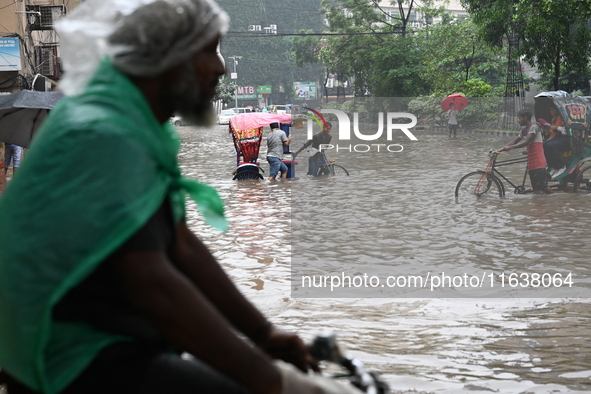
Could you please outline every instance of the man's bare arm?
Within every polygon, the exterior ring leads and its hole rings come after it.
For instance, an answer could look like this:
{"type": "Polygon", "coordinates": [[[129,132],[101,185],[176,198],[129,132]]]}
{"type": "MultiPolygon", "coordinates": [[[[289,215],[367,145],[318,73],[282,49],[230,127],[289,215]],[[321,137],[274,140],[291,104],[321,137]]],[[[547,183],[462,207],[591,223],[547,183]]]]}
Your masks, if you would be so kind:
{"type": "Polygon", "coordinates": [[[316,369],[304,344],[297,335],[280,330],[268,323],[264,315],[242,295],[207,248],[184,223],[180,223],[177,228],[177,242],[173,256],[175,265],[199,288],[208,299],[231,323],[235,327],[275,358],[279,358],[292,363],[304,371],[310,368],[316,369]]]}
{"type": "Polygon", "coordinates": [[[525,139],[518,137],[501,149],[504,150],[509,151],[509,150],[521,148],[526,146],[533,142],[535,138],[535,134],[531,133],[529,133],[526,137],[525,139]],[[521,142],[517,142],[520,141],[521,139],[521,142]]]}
{"type": "MultiPolygon", "coordinates": [[[[119,257],[115,267],[133,305],[145,313],[148,318],[165,337],[169,341],[180,349],[188,352],[257,393],[281,393],[281,377],[271,360],[264,352],[246,343],[233,332],[229,323],[216,308],[192,282],[169,261],[164,252],[134,252],[125,254],[119,257]]],[[[209,279],[213,284],[218,279],[215,270],[205,270],[204,275],[213,274],[209,279]]],[[[222,282],[221,287],[228,287],[222,282]]]]}
{"type": "Polygon", "coordinates": [[[226,318],[230,320],[233,326],[248,336],[256,336],[259,330],[265,326],[267,320],[264,315],[245,298],[236,287],[205,245],[197,238],[185,224],[181,223],[177,227],[177,240],[173,255],[174,263],[205,295],[226,318]]]}

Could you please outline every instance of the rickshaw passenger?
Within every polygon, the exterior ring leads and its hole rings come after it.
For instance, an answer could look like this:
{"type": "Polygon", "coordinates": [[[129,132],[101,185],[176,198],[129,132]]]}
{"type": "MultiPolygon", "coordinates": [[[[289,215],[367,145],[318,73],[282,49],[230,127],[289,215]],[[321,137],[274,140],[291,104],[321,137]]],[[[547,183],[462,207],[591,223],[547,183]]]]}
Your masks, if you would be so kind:
{"type": "Polygon", "coordinates": [[[548,186],[546,176],[546,159],[543,150],[542,128],[536,123],[531,123],[532,114],[530,110],[524,109],[518,112],[518,121],[522,128],[522,133],[501,149],[501,151],[508,151],[519,148],[526,147],[528,158],[527,166],[532,187],[534,192],[551,194],[552,190],[548,186]]]}
{"type": "Polygon", "coordinates": [[[550,134],[548,138],[544,143],[544,153],[547,161],[549,173],[553,177],[559,176],[567,169],[562,160],[562,153],[568,151],[570,148],[569,140],[566,134],[566,129],[563,120],[558,111],[555,107],[550,107],[550,112],[552,117],[550,126],[548,130],[550,134]]]}

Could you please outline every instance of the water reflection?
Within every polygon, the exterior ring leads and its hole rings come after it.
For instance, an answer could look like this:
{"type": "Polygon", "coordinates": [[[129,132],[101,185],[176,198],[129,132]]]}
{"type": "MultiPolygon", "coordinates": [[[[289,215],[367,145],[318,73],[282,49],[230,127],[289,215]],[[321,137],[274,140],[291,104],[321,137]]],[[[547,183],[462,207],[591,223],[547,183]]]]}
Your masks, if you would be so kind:
{"type": "MultiPolygon", "coordinates": [[[[305,224],[319,207],[329,208],[343,199],[362,201],[366,209],[355,219],[380,224],[386,215],[392,235],[343,225],[341,221],[327,220],[322,228],[323,237],[310,238],[309,262],[317,264],[328,239],[336,239],[342,252],[334,257],[335,264],[354,263],[362,259],[374,262],[377,271],[390,269],[393,255],[397,264],[411,266],[420,271],[422,264],[434,264],[441,268],[451,263],[473,270],[564,270],[588,276],[591,247],[587,236],[590,225],[591,196],[559,193],[548,196],[516,195],[509,193],[506,198],[456,202],[453,195],[455,184],[465,173],[486,166],[488,149],[502,146],[510,137],[470,134],[449,140],[446,134],[418,134],[419,142],[404,142],[405,150],[401,153],[373,157],[353,156],[344,151],[329,154],[352,173],[349,178],[317,180],[303,178],[285,182],[231,181],[235,158],[231,137],[224,126],[204,129],[179,128],[183,140],[183,148],[180,158],[184,173],[214,185],[226,201],[231,228],[225,235],[206,228],[192,204],[189,210],[189,224],[201,236],[242,290],[276,322],[309,338],[324,328],[335,329],[349,350],[372,368],[381,371],[396,391],[451,393],[463,391],[489,391],[505,393],[554,392],[591,392],[590,312],[588,299],[494,299],[290,298],[291,238],[306,236],[305,224]],[[291,232],[291,199],[303,193],[307,201],[294,217],[302,225],[291,232]]],[[[523,175],[523,167],[508,170],[509,175],[519,178],[523,175]]],[[[293,146],[299,147],[305,136],[295,134],[293,146]]],[[[298,167],[298,174],[305,173],[305,162],[298,167]]]]}

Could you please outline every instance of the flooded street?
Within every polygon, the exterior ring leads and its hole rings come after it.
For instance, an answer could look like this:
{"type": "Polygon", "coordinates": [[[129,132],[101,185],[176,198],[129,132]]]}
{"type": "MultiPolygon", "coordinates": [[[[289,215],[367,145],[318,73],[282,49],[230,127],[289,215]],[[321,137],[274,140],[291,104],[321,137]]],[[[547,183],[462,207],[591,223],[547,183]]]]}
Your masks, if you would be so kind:
{"type": "MultiPolygon", "coordinates": [[[[369,367],[382,373],[394,392],[448,393],[469,392],[529,393],[591,393],[591,292],[590,265],[591,194],[515,195],[506,183],[507,197],[455,200],[454,187],[463,174],[486,167],[488,149],[501,147],[514,137],[460,133],[456,139],[449,139],[446,133],[416,133],[418,142],[398,136],[403,152],[370,152],[328,151],[328,156],[349,170],[349,178],[315,179],[306,178],[307,158],[298,158],[297,178],[284,182],[232,181],[236,160],[232,139],[225,125],[207,129],[179,127],[183,145],[179,160],[184,174],[216,187],[225,201],[231,228],[225,235],[206,227],[191,202],[187,216],[192,229],[204,240],[243,292],[278,325],[299,332],[306,341],[324,329],[334,330],[347,349],[369,367]],[[387,277],[441,275],[486,278],[486,285],[441,287],[383,286],[387,277]],[[333,289],[302,286],[302,275],[361,275],[365,273],[379,279],[382,285],[333,289]],[[523,280],[508,282],[510,273],[544,274],[555,282],[523,280]]],[[[501,170],[512,180],[521,183],[524,165],[501,170]]],[[[295,130],[291,150],[296,151],[305,140],[305,131],[295,130]]],[[[262,167],[268,176],[264,142],[259,156],[262,167]]]]}

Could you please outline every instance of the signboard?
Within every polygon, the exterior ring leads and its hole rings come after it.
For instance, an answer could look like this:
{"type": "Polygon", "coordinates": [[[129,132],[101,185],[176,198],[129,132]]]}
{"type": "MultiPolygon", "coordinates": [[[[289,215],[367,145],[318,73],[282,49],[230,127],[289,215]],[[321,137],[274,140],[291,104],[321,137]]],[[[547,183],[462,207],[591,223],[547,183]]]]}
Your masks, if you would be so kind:
{"type": "Polygon", "coordinates": [[[250,99],[257,98],[257,95],[256,90],[254,86],[238,86],[236,90],[236,98],[239,99],[250,99]]]}
{"type": "Polygon", "coordinates": [[[316,99],[317,95],[316,82],[294,82],[294,98],[302,100],[309,99],[316,99]]]}
{"type": "Polygon", "coordinates": [[[0,71],[17,71],[21,70],[21,61],[19,39],[16,37],[2,37],[0,40],[0,71]]]}
{"type": "Polygon", "coordinates": [[[272,86],[268,85],[262,85],[257,87],[257,93],[262,94],[268,94],[272,93],[272,86]]]}
{"type": "Polygon", "coordinates": [[[270,96],[272,92],[272,86],[268,85],[261,85],[257,87],[258,98],[265,98],[270,96]]]}

